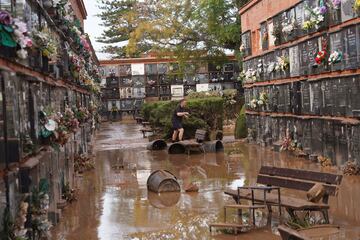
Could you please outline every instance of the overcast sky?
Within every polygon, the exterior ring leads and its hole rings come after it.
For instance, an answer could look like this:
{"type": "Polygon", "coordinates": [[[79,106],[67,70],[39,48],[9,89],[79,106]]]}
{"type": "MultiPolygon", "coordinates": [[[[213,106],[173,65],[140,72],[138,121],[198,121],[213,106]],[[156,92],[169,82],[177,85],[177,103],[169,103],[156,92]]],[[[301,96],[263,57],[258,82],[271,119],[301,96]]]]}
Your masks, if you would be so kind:
{"type": "Polygon", "coordinates": [[[96,52],[99,59],[108,59],[110,55],[103,53],[99,52],[104,44],[96,42],[96,38],[101,36],[101,34],[104,28],[101,25],[100,27],[101,19],[95,15],[99,13],[99,11],[100,11],[97,5],[97,1],[95,0],[84,0],[84,2],[86,6],[87,14],[88,12],[87,20],[85,20],[85,32],[89,34],[91,40],[96,52]]]}

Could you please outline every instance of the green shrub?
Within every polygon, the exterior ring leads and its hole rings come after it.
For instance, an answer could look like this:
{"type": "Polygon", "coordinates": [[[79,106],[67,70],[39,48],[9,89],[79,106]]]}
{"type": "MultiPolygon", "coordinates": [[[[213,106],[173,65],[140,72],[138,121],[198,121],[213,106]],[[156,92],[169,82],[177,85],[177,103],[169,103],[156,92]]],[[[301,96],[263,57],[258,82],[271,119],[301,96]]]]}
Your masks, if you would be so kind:
{"type": "Polygon", "coordinates": [[[247,137],[247,133],[246,118],[246,111],[245,106],[244,104],[237,119],[235,129],[235,137],[236,139],[245,138],[247,137]]]}
{"type": "MultiPolygon", "coordinates": [[[[223,99],[219,97],[209,97],[211,98],[191,99],[187,100],[187,107],[190,113],[190,117],[188,119],[184,119],[183,125],[185,129],[185,138],[190,138],[194,137],[196,129],[221,130],[223,126],[224,113],[223,106],[223,99]]],[[[172,123],[171,121],[173,113],[177,105],[179,104],[178,101],[161,101],[153,103],[147,103],[143,104],[142,110],[142,114],[145,120],[149,121],[153,127],[160,129],[165,138],[169,138],[172,133],[172,123]]]]}

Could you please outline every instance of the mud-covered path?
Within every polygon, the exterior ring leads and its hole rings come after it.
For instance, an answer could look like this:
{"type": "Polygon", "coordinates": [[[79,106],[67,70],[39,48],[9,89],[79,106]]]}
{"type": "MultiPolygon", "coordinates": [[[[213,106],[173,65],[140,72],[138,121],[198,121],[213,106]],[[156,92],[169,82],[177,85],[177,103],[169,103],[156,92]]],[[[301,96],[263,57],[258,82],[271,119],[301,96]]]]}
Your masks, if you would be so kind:
{"type": "MultiPolygon", "coordinates": [[[[144,239],[252,239],[280,239],[276,234],[276,227],[270,228],[264,228],[258,231],[240,235],[210,234],[208,228],[209,223],[223,220],[222,206],[228,203],[233,203],[232,199],[223,194],[223,190],[227,188],[255,182],[257,172],[262,164],[308,169],[319,167],[307,161],[282,154],[276,153],[266,149],[241,143],[230,143],[225,145],[225,153],[215,154],[184,156],[170,156],[165,152],[150,152],[145,149],[148,139],[143,139],[139,130],[141,127],[133,123],[103,124],[101,132],[97,134],[94,148],[96,165],[96,169],[79,179],[79,186],[78,201],[68,206],[62,217],[61,223],[54,228],[53,239],[81,240],[144,239]],[[161,198],[154,194],[148,193],[146,186],[147,179],[151,172],[158,169],[165,169],[172,172],[181,180],[187,176],[199,185],[200,189],[199,193],[184,193],[167,195],[161,198]]],[[[331,199],[333,222],[346,225],[349,230],[344,236],[354,237],[358,236],[358,226],[360,226],[360,210],[357,206],[357,201],[360,197],[360,178],[345,178],[337,199],[331,199]]],[[[266,218],[258,214],[258,221],[265,225],[266,218]]],[[[233,214],[234,222],[237,214],[233,214]]],[[[277,222],[276,217],[273,222],[277,222]]]]}

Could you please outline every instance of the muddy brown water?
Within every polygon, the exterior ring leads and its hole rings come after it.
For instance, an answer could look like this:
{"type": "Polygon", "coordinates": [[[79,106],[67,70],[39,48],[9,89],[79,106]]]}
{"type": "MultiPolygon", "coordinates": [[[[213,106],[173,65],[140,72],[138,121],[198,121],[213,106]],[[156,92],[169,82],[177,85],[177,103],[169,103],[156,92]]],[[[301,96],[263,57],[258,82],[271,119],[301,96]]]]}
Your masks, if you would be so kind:
{"type": "MultiPolygon", "coordinates": [[[[103,240],[128,239],[228,239],[255,239],[280,239],[276,230],[277,219],[275,214],[272,227],[263,227],[259,230],[238,235],[226,234],[222,232],[210,234],[208,227],[209,223],[223,221],[223,205],[234,202],[231,198],[223,194],[224,189],[255,183],[258,170],[263,164],[281,167],[287,167],[303,169],[315,169],[321,171],[337,171],[333,169],[322,169],[317,165],[306,160],[294,157],[284,153],[277,153],[259,146],[242,143],[225,143],[225,152],[217,154],[195,155],[190,156],[182,155],[169,156],[165,151],[151,152],[146,150],[147,139],[143,139],[139,130],[141,126],[131,123],[114,123],[104,125],[95,142],[95,148],[96,169],[78,179],[78,200],[65,209],[61,221],[53,230],[53,239],[63,240],[77,240],[81,239],[92,240],[99,239],[103,240]],[[156,195],[147,191],[146,182],[152,170],[165,169],[170,171],[177,176],[181,184],[185,181],[191,181],[196,183],[200,189],[198,193],[176,193],[156,195]]],[[[336,198],[331,198],[331,222],[339,224],[344,228],[339,239],[360,239],[360,209],[359,205],[360,195],[360,177],[345,177],[336,198]]],[[[266,226],[266,218],[263,213],[257,212],[257,220],[261,226],[266,226]]],[[[237,221],[236,213],[230,211],[228,221],[237,221]]]]}

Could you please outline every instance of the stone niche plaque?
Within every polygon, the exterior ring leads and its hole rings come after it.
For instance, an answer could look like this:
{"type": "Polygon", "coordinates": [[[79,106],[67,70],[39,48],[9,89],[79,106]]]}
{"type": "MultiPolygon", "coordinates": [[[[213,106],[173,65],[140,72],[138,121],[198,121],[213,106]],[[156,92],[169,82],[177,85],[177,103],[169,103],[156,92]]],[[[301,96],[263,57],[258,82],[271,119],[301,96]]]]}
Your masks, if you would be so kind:
{"type": "Polygon", "coordinates": [[[307,41],[308,59],[308,73],[311,74],[316,74],[318,73],[321,66],[317,66],[315,60],[316,54],[318,53],[319,49],[319,38],[314,38],[307,41]]]}
{"type": "Polygon", "coordinates": [[[299,76],[300,72],[300,62],[299,49],[298,45],[296,45],[294,46],[289,48],[289,53],[290,71],[290,76],[293,77],[299,76]]]}
{"type": "MultiPolygon", "coordinates": [[[[281,75],[281,78],[289,78],[290,76],[290,64],[289,67],[284,71],[280,71],[281,75]]],[[[284,48],[286,49],[282,49],[281,52],[281,56],[286,57],[288,60],[289,58],[289,48],[284,48]]]]}
{"type": "Polygon", "coordinates": [[[272,80],[276,79],[276,75],[275,66],[277,62],[277,61],[276,57],[275,52],[270,52],[267,57],[269,62],[269,64],[267,66],[267,71],[269,72],[270,80],[272,80]]]}
{"type": "Polygon", "coordinates": [[[356,15],[353,8],[355,0],[342,0],[341,3],[341,18],[342,22],[343,22],[347,21],[356,17],[356,15]]]}
{"type": "Polygon", "coordinates": [[[301,142],[303,146],[303,151],[304,149],[305,153],[310,154],[311,152],[311,121],[309,120],[302,120],[301,123],[303,127],[302,139],[301,142]]]}
{"type": "Polygon", "coordinates": [[[301,83],[299,82],[294,82],[290,84],[290,90],[291,104],[291,112],[294,114],[300,114],[301,112],[301,83]]]}
{"type": "Polygon", "coordinates": [[[354,25],[347,28],[343,29],[343,39],[344,43],[343,48],[343,55],[345,67],[345,69],[356,69],[358,66],[358,59],[359,55],[358,50],[358,46],[360,43],[359,34],[357,34],[357,30],[355,25],[354,25]]]}
{"type": "Polygon", "coordinates": [[[166,74],[168,71],[168,67],[167,63],[159,63],[157,67],[158,71],[158,74],[166,74]]]}
{"type": "Polygon", "coordinates": [[[323,154],[323,120],[317,119],[312,119],[311,122],[311,152],[316,155],[318,156],[322,156],[323,154]]]}
{"type": "MultiPolygon", "coordinates": [[[[330,34],[330,53],[337,51],[342,54],[343,54],[343,42],[342,33],[343,32],[339,31],[330,34]]],[[[332,71],[336,71],[344,69],[343,68],[343,62],[341,58],[341,61],[337,62],[330,65],[332,71]]]]}
{"type": "Polygon", "coordinates": [[[340,166],[344,164],[348,159],[348,154],[349,156],[348,149],[348,139],[347,135],[348,131],[348,126],[339,123],[335,123],[334,125],[335,145],[335,160],[337,165],[340,166]]]}
{"type": "Polygon", "coordinates": [[[306,41],[304,42],[303,42],[298,45],[299,53],[299,65],[300,75],[308,75],[309,73],[309,67],[308,69],[309,62],[309,58],[308,45],[306,41]]]}
{"type": "Polygon", "coordinates": [[[360,164],[360,125],[356,125],[351,127],[350,136],[350,157],[352,161],[357,161],[358,164],[360,164]]]}
{"type": "Polygon", "coordinates": [[[251,54],[251,32],[249,31],[246,32],[241,35],[242,42],[244,49],[244,56],[247,57],[245,56],[250,56],[251,54]]]}
{"type": "Polygon", "coordinates": [[[304,21],[305,15],[305,7],[304,2],[300,1],[302,2],[298,3],[295,7],[296,23],[297,28],[296,29],[296,33],[297,37],[301,37],[301,36],[305,35],[305,31],[302,28],[303,24],[305,20],[304,21]]]}
{"type": "Polygon", "coordinates": [[[314,82],[310,82],[309,90],[310,92],[310,113],[316,115],[320,115],[320,109],[322,105],[321,86],[320,81],[312,81],[314,82]]]}
{"type": "Polygon", "coordinates": [[[287,113],[291,113],[292,111],[292,102],[290,86],[289,84],[284,84],[283,87],[284,94],[285,106],[285,112],[287,113]]]}
{"type": "Polygon", "coordinates": [[[266,21],[260,24],[260,38],[262,49],[263,50],[267,50],[269,46],[269,41],[268,26],[266,21]]]}
{"type": "Polygon", "coordinates": [[[279,90],[278,101],[278,112],[285,113],[286,111],[286,104],[287,106],[286,99],[287,101],[286,96],[286,85],[280,85],[278,86],[277,86],[279,90]]]}
{"type": "Polygon", "coordinates": [[[331,26],[336,25],[340,23],[341,23],[341,6],[336,9],[333,7],[328,8],[329,14],[329,25],[331,26]]]}
{"type": "Polygon", "coordinates": [[[335,103],[333,92],[333,87],[332,89],[333,83],[333,79],[323,79],[321,82],[322,102],[321,111],[321,115],[325,115],[332,116],[334,115],[334,107],[335,103]]]}
{"type": "Polygon", "coordinates": [[[268,21],[268,29],[269,41],[269,45],[270,47],[275,46],[275,39],[272,33],[273,33],[274,29],[274,27],[272,19],[268,21]]]}
{"type": "Polygon", "coordinates": [[[346,80],[350,82],[349,100],[350,100],[349,103],[348,109],[350,110],[350,116],[356,117],[360,117],[360,76],[353,76],[346,80]]]}
{"type": "Polygon", "coordinates": [[[274,29],[272,33],[269,33],[273,35],[275,39],[274,40],[275,46],[276,46],[280,45],[283,41],[282,26],[281,27],[282,22],[282,18],[281,14],[279,14],[273,17],[273,27],[274,29]]]}
{"type": "Polygon", "coordinates": [[[348,88],[346,79],[342,78],[338,78],[333,80],[333,95],[335,100],[335,104],[334,111],[335,109],[334,115],[337,116],[345,116],[346,114],[347,104],[348,92],[348,88]]]}
{"type": "MultiPolygon", "coordinates": [[[[278,57],[279,59],[282,55],[282,50],[278,49],[279,50],[275,50],[275,55],[274,53],[275,61],[276,62],[278,61],[278,57]]],[[[280,70],[276,70],[278,71],[275,71],[274,79],[281,79],[283,75],[282,71],[280,70]]]]}
{"type": "Polygon", "coordinates": [[[323,148],[324,156],[329,158],[334,164],[335,158],[335,137],[333,121],[324,121],[323,124],[323,148]]]}
{"type": "Polygon", "coordinates": [[[131,65],[129,64],[127,65],[119,65],[119,74],[120,76],[124,76],[131,75],[132,71],[131,70],[131,65]]]}
{"type": "Polygon", "coordinates": [[[132,82],[134,87],[141,87],[145,86],[145,80],[144,76],[133,76],[132,78],[132,82]]]}
{"type": "Polygon", "coordinates": [[[301,112],[304,114],[310,114],[310,89],[309,82],[307,81],[302,81],[301,84],[301,107],[302,105],[301,112]]]}

